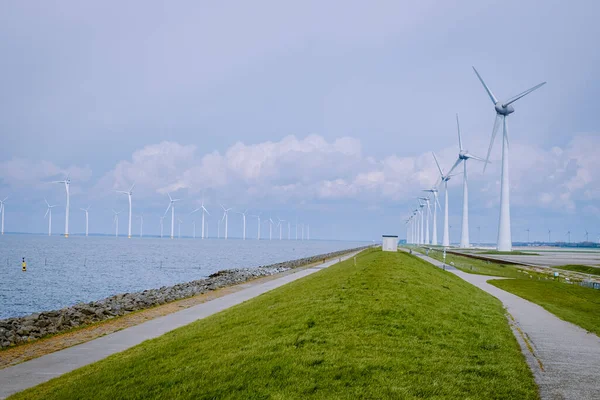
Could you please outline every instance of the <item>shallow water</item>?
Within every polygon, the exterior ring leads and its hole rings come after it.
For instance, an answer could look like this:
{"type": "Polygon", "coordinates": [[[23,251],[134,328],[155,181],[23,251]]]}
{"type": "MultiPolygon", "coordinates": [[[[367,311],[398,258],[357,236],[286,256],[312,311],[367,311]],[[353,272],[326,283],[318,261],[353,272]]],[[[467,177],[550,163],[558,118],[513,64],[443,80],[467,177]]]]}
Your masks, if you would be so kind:
{"type": "Polygon", "coordinates": [[[182,239],[91,237],[86,238],[74,236],[67,239],[59,236],[5,235],[0,238],[0,319],[70,306],[77,303],[97,300],[119,293],[130,292],[170,285],[202,278],[222,269],[260,266],[365,245],[365,242],[324,241],[264,240],[182,239]],[[21,257],[26,257],[27,272],[21,272],[21,257]]]}

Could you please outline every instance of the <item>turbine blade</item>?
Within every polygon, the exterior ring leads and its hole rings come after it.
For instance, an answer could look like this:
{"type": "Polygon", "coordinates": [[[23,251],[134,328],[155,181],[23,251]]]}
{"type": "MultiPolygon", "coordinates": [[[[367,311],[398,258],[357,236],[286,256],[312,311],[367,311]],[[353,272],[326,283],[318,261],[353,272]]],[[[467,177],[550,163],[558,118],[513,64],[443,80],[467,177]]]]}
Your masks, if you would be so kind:
{"type": "Polygon", "coordinates": [[[435,162],[437,166],[441,176],[443,176],[444,175],[442,170],[439,164],[434,152],[432,152],[432,154],[434,158],[435,162]]]}
{"type": "Polygon", "coordinates": [[[475,68],[476,67],[472,67],[477,76],[484,87],[490,98],[493,103],[495,104],[498,102],[496,98],[492,92],[486,84],[478,72],[475,68]]]}
{"type": "Polygon", "coordinates": [[[130,188],[129,191],[130,193],[132,191],[136,184],[135,181],[130,188]]]}
{"type": "Polygon", "coordinates": [[[50,207],[50,205],[45,197],[44,199],[48,207],[50,207]]]}
{"type": "Polygon", "coordinates": [[[506,107],[519,99],[536,90],[545,84],[547,82],[543,82],[539,84],[515,96],[509,99],[504,103],[503,102],[503,107],[506,107]]]}
{"type": "Polygon", "coordinates": [[[461,136],[459,120],[458,114],[456,114],[457,127],[458,133],[459,146],[459,150],[463,151],[461,136]]]}
{"type": "Polygon", "coordinates": [[[447,176],[451,176],[451,174],[456,167],[463,161],[461,158],[458,158],[454,165],[452,167],[449,171],[447,175],[447,176]]]}
{"type": "Polygon", "coordinates": [[[48,207],[46,212],[44,216],[44,220],[46,218],[50,210],[50,207],[48,207]]]}
{"type": "Polygon", "coordinates": [[[485,161],[484,166],[483,172],[485,172],[486,168],[489,163],[489,159],[494,142],[500,123],[500,119],[504,118],[504,117],[497,114],[495,120],[491,138],[490,143],[488,150],[487,156],[485,161]]]}
{"type": "Polygon", "coordinates": [[[171,207],[171,203],[170,202],[164,214],[166,216],[167,213],[171,207]]]}
{"type": "Polygon", "coordinates": [[[167,192],[168,196],[171,202],[173,200],[172,197],[171,197],[169,192],[167,192]]]}
{"type": "Polygon", "coordinates": [[[484,162],[491,163],[491,162],[480,157],[473,155],[469,153],[465,154],[465,155],[467,158],[476,160],[484,162]]]}

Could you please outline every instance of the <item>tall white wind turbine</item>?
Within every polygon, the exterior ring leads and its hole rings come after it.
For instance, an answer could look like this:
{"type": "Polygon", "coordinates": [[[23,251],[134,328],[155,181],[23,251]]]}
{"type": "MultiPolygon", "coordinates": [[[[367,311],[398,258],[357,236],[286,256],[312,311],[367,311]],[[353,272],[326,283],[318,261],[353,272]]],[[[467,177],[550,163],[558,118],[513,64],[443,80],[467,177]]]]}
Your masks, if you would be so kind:
{"type": "Polygon", "coordinates": [[[431,217],[431,213],[430,200],[428,197],[420,197],[419,199],[424,201],[425,203],[427,212],[426,213],[425,237],[425,244],[429,245],[430,243],[430,230],[429,221],[431,217]]]}
{"type": "MultiPolygon", "coordinates": [[[[211,215],[210,214],[204,205],[204,200],[203,198],[201,206],[202,212],[202,239],[204,239],[206,235],[207,238],[208,236],[208,232],[207,232],[205,236],[205,213],[209,215],[211,215]]],[[[206,231],[208,231],[208,228],[207,226],[206,231]]]]}
{"type": "Polygon", "coordinates": [[[62,183],[65,185],[66,195],[65,221],[65,231],[64,235],[67,239],[69,235],[69,220],[70,198],[70,192],[69,190],[71,181],[69,177],[69,174],[67,174],[64,180],[60,181],[55,181],[52,183],[62,183]]]}
{"type": "Polygon", "coordinates": [[[419,205],[420,223],[420,230],[419,243],[421,244],[425,244],[424,231],[424,217],[425,213],[424,209],[425,203],[421,203],[420,199],[419,201],[419,205]]]}
{"type": "Polygon", "coordinates": [[[163,238],[163,231],[164,221],[165,215],[159,217],[160,219],[160,238],[163,238]]]}
{"type": "Polygon", "coordinates": [[[8,198],[8,196],[1,200],[0,199],[0,204],[1,222],[1,235],[4,235],[4,221],[5,207],[5,203],[8,198]]]}
{"type": "Polygon", "coordinates": [[[246,215],[248,210],[247,209],[243,212],[236,212],[241,215],[242,215],[243,221],[243,240],[247,239],[246,238],[246,215]]]}
{"type": "Polygon", "coordinates": [[[272,224],[274,223],[271,217],[270,216],[268,221],[269,223],[269,240],[272,240],[272,224]]]}
{"type": "Polygon", "coordinates": [[[48,200],[44,199],[47,205],[47,210],[44,216],[45,219],[47,215],[48,217],[48,224],[49,222],[48,229],[48,236],[51,236],[52,226],[52,208],[57,206],[55,205],[51,205],[46,201],[48,200]]]}
{"type": "Polygon", "coordinates": [[[434,153],[432,152],[435,161],[437,166],[440,173],[440,179],[441,179],[440,183],[444,183],[445,196],[444,217],[444,226],[443,233],[442,246],[449,247],[449,228],[448,211],[449,203],[447,183],[451,178],[451,175],[445,175],[442,170],[434,153]]]}
{"type": "Polygon", "coordinates": [[[441,210],[441,206],[439,202],[438,195],[438,191],[435,187],[431,189],[427,189],[423,190],[423,191],[432,193],[434,197],[433,214],[433,222],[432,233],[431,244],[435,246],[436,245],[438,245],[437,232],[437,207],[441,210]]]}
{"type": "MultiPolygon", "coordinates": [[[[196,222],[194,218],[192,219],[193,231],[193,236],[192,236],[195,240],[196,236],[196,222]]],[[[188,214],[190,216],[203,209],[199,208],[197,208],[188,214]]],[[[203,232],[204,231],[204,227],[202,227],[203,232]]],[[[203,233],[202,231],[202,235],[203,237],[203,233]]]]}
{"type": "Polygon", "coordinates": [[[132,224],[132,196],[133,192],[132,191],[135,186],[135,182],[133,184],[128,191],[116,191],[116,192],[124,194],[128,196],[129,207],[128,224],[128,238],[131,238],[132,224]]]}
{"type": "MultiPolygon", "coordinates": [[[[503,130],[502,163],[501,186],[500,211],[499,222],[497,248],[500,251],[512,251],[510,208],[509,167],[509,144],[507,122],[506,118],[515,111],[511,104],[544,85],[545,81],[519,94],[504,101],[498,101],[477,71],[473,66],[473,69],[494,105],[496,116],[486,161],[489,161],[490,155],[499,126],[502,124],[503,130]]],[[[484,172],[487,165],[487,162],[484,166],[484,172]]]]}
{"type": "Polygon", "coordinates": [[[174,237],[174,233],[175,215],[175,207],[174,203],[178,201],[180,201],[180,199],[173,199],[170,195],[170,193],[167,193],[170,200],[169,206],[167,208],[165,212],[165,217],[167,212],[171,209],[171,239],[175,238],[174,237]]]}
{"type": "Polygon", "coordinates": [[[286,221],[279,218],[276,219],[278,219],[279,231],[279,240],[282,240],[282,222],[284,222],[286,221]]]}
{"type": "Polygon", "coordinates": [[[140,220],[140,238],[144,237],[143,236],[143,222],[144,222],[143,218],[143,214],[141,214],[138,216],[140,220]]]}
{"type": "Polygon", "coordinates": [[[228,237],[228,212],[233,209],[232,208],[228,208],[226,209],[222,204],[221,206],[223,209],[224,213],[223,215],[223,219],[225,223],[225,233],[224,238],[227,239],[228,237]]]}
{"type": "Polygon", "coordinates": [[[463,199],[462,222],[460,245],[461,248],[466,248],[470,247],[469,233],[468,204],[468,186],[467,163],[468,159],[472,159],[485,162],[490,162],[473,155],[463,148],[458,113],[456,115],[459,149],[458,158],[448,174],[451,175],[454,169],[458,167],[461,162],[463,163],[463,199]]]}
{"type": "Polygon", "coordinates": [[[89,225],[89,210],[91,206],[89,204],[87,208],[81,208],[79,209],[85,212],[86,229],[85,227],[85,236],[88,237],[89,229],[88,231],[89,225]]]}
{"type": "Polygon", "coordinates": [[[290,240],[291,226],[291,225],[290,221],[286,221],[288,222],[288,232],[287,239],[290,240]]]}
{"type": "Polygon", "coordinates": [[[260,214],[260,213],[256,215],[250,215],[250,217],[256,217],[258,221],[257,236],[257,240],[260,240],[261,225],[260,214]]]}
{"type": "Polygon", "coordinates": [[[118,224],[119,220],[118,219],[118,215],[123,211],[120,211],[118,212],[113,209],[114,217],[113,222],[115,225],[115,236],[118,237],[118,224]]]}

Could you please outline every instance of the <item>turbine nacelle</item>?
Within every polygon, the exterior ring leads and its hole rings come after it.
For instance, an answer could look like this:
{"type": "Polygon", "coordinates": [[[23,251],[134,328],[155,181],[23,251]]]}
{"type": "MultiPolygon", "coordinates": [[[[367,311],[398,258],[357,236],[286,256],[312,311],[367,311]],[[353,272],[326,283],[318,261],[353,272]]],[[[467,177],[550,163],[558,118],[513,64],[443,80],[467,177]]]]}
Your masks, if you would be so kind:
{"type": "Polygon", "coordinates": [[[495,102],[495,108],[496,112],[500,115],[507,116],[515,111],[512,105],[506,105],[501,103],[503,102],[497,102],[496,104],[495,102]]]}

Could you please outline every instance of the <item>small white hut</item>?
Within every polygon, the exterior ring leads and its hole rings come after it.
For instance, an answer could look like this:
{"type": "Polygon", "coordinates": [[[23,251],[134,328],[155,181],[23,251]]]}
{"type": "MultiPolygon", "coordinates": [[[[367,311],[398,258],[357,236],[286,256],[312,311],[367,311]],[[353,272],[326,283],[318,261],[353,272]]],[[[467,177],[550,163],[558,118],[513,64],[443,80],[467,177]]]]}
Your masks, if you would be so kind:
{"type": "Polygon", "coordinates": [[[396,252],[398,249],[398,236],[396,235],[382,235],[382,249],[383,251],[387,251],[396,252]]]}

